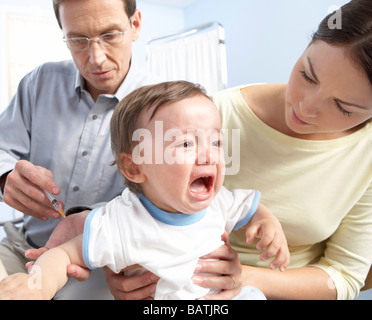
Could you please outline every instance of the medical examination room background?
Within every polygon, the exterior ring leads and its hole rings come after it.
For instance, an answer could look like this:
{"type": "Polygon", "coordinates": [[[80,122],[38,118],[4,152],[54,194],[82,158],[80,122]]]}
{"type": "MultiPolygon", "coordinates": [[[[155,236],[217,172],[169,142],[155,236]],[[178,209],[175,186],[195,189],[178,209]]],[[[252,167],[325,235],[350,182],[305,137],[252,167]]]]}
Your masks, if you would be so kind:
{"type": "MultiPolygon", "coordinates": [[[[140,38],[134,45],[133,51],[136,61],[146,67],[147,63],[147,44],[150,40],[181,32],[185,30],[212,22],[218,22],[224,27],[226,48],[227,88],[252,83],[267,83],[286,82],[295,63],[305,49],[313,33],[324,16],[348,2],[348,0],[186,0],[137,0],[137,6],[142,12],[142,30],[140,38]]],[[[63,35],[56,22],[52,6],[52,0],[0,0],[0,112],[5,109],[16,89],[19,81],[25,74],[43,62],[70,59],[70,54],[62,40],[63,35]]],[[[0,203],[0,221],[19,215],[4,204],[0,203]]],[[[364,298],[372,300],[372,293],[368,293],[364,298]]],[[[0,239],[4,237],[4,232],[0,227],[0,239]]]]}

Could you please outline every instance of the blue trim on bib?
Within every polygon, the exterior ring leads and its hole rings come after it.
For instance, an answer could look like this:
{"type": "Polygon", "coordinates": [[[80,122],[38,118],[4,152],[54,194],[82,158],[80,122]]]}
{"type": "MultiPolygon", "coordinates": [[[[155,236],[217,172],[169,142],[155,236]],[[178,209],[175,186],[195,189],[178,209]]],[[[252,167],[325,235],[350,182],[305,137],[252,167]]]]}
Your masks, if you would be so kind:
{"type": "Polygon", "coordinates": [[[170,213],[162,210],[155,206],[144,194],[140,194],[139,197],[140,201],[154,219],[166,224],[176,226],[184,226],[191,225],[201,220],[205,216],[207,209],[201,211],[193,214],[174,213],[170,213]]]}

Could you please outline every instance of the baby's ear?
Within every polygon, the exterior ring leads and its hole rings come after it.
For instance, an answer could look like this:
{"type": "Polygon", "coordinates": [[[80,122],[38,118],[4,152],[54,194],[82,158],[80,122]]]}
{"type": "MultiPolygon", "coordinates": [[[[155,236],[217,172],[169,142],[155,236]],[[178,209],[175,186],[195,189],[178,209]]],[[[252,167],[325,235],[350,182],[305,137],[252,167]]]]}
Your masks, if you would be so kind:
{"type": "Polygon", "coordinates": [[[130,154],[122,153],[119,156],[118,165],[121,171],[126,178],[131,181],[135,183],[142,183],[146,181],[146,176],[143,174],[140,166],[133,162],[132,156],[130,154]]]}

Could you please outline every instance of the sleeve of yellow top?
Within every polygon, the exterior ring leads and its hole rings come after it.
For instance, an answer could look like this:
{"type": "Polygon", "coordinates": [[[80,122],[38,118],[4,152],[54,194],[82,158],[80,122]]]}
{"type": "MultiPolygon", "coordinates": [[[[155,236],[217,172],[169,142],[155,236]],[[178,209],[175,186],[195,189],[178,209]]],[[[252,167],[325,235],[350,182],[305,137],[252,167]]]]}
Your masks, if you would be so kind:
{"type": "MultiPolygon", "coordinates": [[[[372,262],[372,187],[371,185],[357,204],[349,212],[342,221],[335,233],[328,239],[324,255],[319,262],[313,265],[322,269],[327,272],[333,281],[328,284],[336,287],[337,293],[337,299],[342,300],[349,299],[353,299],[357,297],[361,288],[362,288],[372,262]]],[[[344,195],[339,195],[342,197],[347,197],[347,193],[350,192],[346,187],[344,195]]]]}

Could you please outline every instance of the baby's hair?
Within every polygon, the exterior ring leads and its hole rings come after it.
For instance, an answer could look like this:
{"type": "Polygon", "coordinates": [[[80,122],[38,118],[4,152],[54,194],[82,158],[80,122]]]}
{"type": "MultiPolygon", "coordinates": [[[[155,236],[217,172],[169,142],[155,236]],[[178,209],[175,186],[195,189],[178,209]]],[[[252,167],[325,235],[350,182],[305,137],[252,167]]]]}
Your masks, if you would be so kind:
{"type": "MultiPolygon", "coordinates": [[[[153,85],[142,87],[134,91],[119,102],[114,111],[111,121],[111,146],[113,154],[115,158],[113,165],[118,164],[120,160],[120,153],[131,154],[134,148],[139,143],[131,138],[137,129],[142,129],[138,127],[138,120],[143,112],[153,108],[153,111],[150,120],[153,118],[159,108],[167,104],[173,103],[199,95],[203,96],[210,99],[206,93],[205,89],[200,85],[184,81],[173,81],[171,82],[165,82],[153,85]]],[[[135,183],[126,179],[126,185],[133,191],[137,193],[140,192],[139,186],[135,183]]]]}

